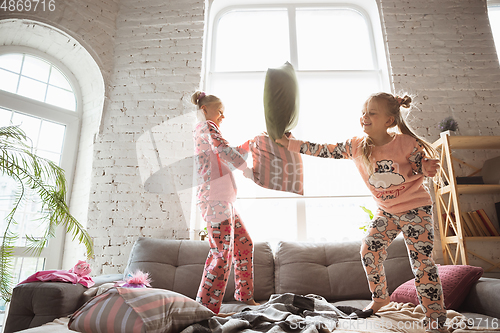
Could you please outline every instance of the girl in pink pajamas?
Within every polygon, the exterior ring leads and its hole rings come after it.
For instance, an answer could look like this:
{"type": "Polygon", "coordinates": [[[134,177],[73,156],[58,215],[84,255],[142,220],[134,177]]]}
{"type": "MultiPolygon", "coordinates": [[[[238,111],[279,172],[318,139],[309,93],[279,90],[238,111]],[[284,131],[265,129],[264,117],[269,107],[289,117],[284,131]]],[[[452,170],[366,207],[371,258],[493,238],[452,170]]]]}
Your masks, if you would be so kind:
{"type": "Polygon", "coordinates": [[[224,106],[218,97],[197,91],[192,95],[192,101],[206,119],[198,123],[194,131],[198,181],[197,194],[197,205],[207,226],[210,248],[196,300],[218,314],[226,288],[231,266],[234,260],[235,278],[235,299],[251,305],[257,305],[253,298],[253,243],[240,217],[234,207],[236,196],[236,187],[231,168],[237,168],[243,170],[247,168],[245,158],[249,151],[250,140],[237,147],[230,147],[228,143],[221,135],[219,128],[220,124],[224,118],[224,106]]]}
{"type": "Polygon", "coordinates": [[[352,159],[378,206],[378,210],[362,243],[361,254],[373,300],[365,310],[371,309],[374,313],[390,302],[383,262],[387,256],[386,249],[402,230],[405,239],[414,275],[417,292],[426,317],[423,323],[427,332],[445,332],[444,325],[446,318],[442,288],[436,266],[431,256],[433,239],[432,200],[423,183],[424,177],[434,177],[439,166],[438,160],[426,158],[428,156],[434,158],[437,154],[428,143],[417,137],[406,124],[400,112],[400,107],[410,108],[411,99],[408,95],[402,98],[385,93],[371,95],[364,105],[360,122],[366,136],[353,138],[338,144],[318,144],[290,139],[285,136],[275,141],[293,151],[319,157],[341,159],[352,159]],[[398,134],[387,131],[394,127],[398,127],[398,134]]]}

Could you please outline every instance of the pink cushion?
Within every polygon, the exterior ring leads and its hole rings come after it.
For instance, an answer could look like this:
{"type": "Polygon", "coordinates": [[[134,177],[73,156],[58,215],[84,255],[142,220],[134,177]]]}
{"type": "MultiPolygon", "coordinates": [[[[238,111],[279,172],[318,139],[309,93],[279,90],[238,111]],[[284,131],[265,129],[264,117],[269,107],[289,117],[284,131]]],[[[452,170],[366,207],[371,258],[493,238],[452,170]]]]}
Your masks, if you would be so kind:
{"type": "MultiPolygon", "coordinates": [[[[452,309],[457,310],[463,302],[468,294],[472,285],[483,275],[483,269],[480,267],[465,265],[437,265],[438,267],[439,276],[441,280],[444,296],[445,307],[448,309],[452,309]]],[[[418,305],[419,303],[415,286],[415,280],[411,279],[398,287],[391,295],[391,301],[406,303],[411,303],[418,305]]]]}

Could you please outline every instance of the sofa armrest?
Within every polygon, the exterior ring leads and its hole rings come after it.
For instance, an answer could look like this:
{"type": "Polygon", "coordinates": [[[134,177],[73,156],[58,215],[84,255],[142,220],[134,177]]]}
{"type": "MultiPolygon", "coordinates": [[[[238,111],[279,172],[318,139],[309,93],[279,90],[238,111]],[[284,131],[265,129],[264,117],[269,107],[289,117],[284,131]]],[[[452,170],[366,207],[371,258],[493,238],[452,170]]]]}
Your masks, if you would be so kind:
{"type": "Polygon", "coordinates": [[[482,277],[473,285],[460,310],[464,310],[469,312],[483,314],[500,319],[500,279],[482,277]]]}
{"type": "Polygon", "coordinates": [[[39,326],[58,318],[70,315],[82,305],[84,300],[83,295],[86,288],[80,284],[75,284],[60,282],[33,282],[18,285],[14,288],[4,332],[7,333],[15,332],[29,328],[39,326]]]}

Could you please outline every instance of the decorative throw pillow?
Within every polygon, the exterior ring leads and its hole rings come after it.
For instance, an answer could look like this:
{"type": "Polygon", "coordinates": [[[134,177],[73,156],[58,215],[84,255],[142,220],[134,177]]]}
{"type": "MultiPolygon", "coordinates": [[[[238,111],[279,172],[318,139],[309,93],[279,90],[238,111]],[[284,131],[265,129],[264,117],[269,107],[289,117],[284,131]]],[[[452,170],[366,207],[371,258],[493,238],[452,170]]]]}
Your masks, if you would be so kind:
{"type": "Polygon", "coordinates": [[[292,65],[288,62],[278,68],[269,68],[266,75],[264,90],[264,105],[267,133],[274,140],[282,137],[283,134],[292,130],[297,125],[299,110],[299,103],[298,82],[292,65]]]}
{"type": "MultiPolygon", "coordinates": [[[[483,268],[467,265],[437,265],[444,295],[445,308],[450,309],[457,310],[463,302],[468,294],[473,284],[483,275],[483,268]]],[[[411,303],[418,305],[419,303],[415,286],[415,280],[411,279],[398,287],[391,295],[391,301],[406,303],[411,303]]]]}
{"type": "Polygon", "coordinates": [[[79,332],[117,332],[128,333],[161,331],[162,332],[179,332],[191,324],[210,318],[215,315],[212,311],[191,299],[178,293],[162,289],[150,288],[125,288],[117,287],[93,298],[86,303],[70,317],[68,327],[79,332]]]}

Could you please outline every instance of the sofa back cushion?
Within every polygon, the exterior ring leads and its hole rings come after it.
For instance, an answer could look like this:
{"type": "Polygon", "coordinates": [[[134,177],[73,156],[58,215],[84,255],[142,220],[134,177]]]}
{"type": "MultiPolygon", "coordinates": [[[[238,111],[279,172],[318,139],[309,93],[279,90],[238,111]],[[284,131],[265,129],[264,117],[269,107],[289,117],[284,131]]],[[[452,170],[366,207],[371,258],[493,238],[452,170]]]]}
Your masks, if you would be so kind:
{"type": "MultiPolygon", "coordinates": [[[[205,262],[209,251],[209,245],[207,241],[178,240],[170,240],[147,238],[142,237],[137,239],[131,251],[127,267],[124,272],[125,276],[130,272],[138,270],[149,273],[152,280],[151,287],[156,288],[167,289],[195,299],[201,279],[205,262]]],[[[274,263],[272,251],[268,243],[255,243],[254,254],[254,272],[255,300],[267,300],[274,291],[274,263]]],[[[224,301],[234,301],[234,272],[232,268],[225,295],[224,301]]]]}
{"type": "MultiPolygon", "coordinates": [[[[361,241],[355,242],[331,243],[313,243],[281,242],[278,246],[275,256],[275,283],[276,293],[316,294],[324,297],[329,301],[335,301],[349,299],[371,299],[371,294],[368,285],[360,254],[361,241]]],[[[413,277],[405,244],[403,238],[397,238],[388,249],[388,256],[384,265],[390,294],[402,283],[413,277]]]]}

